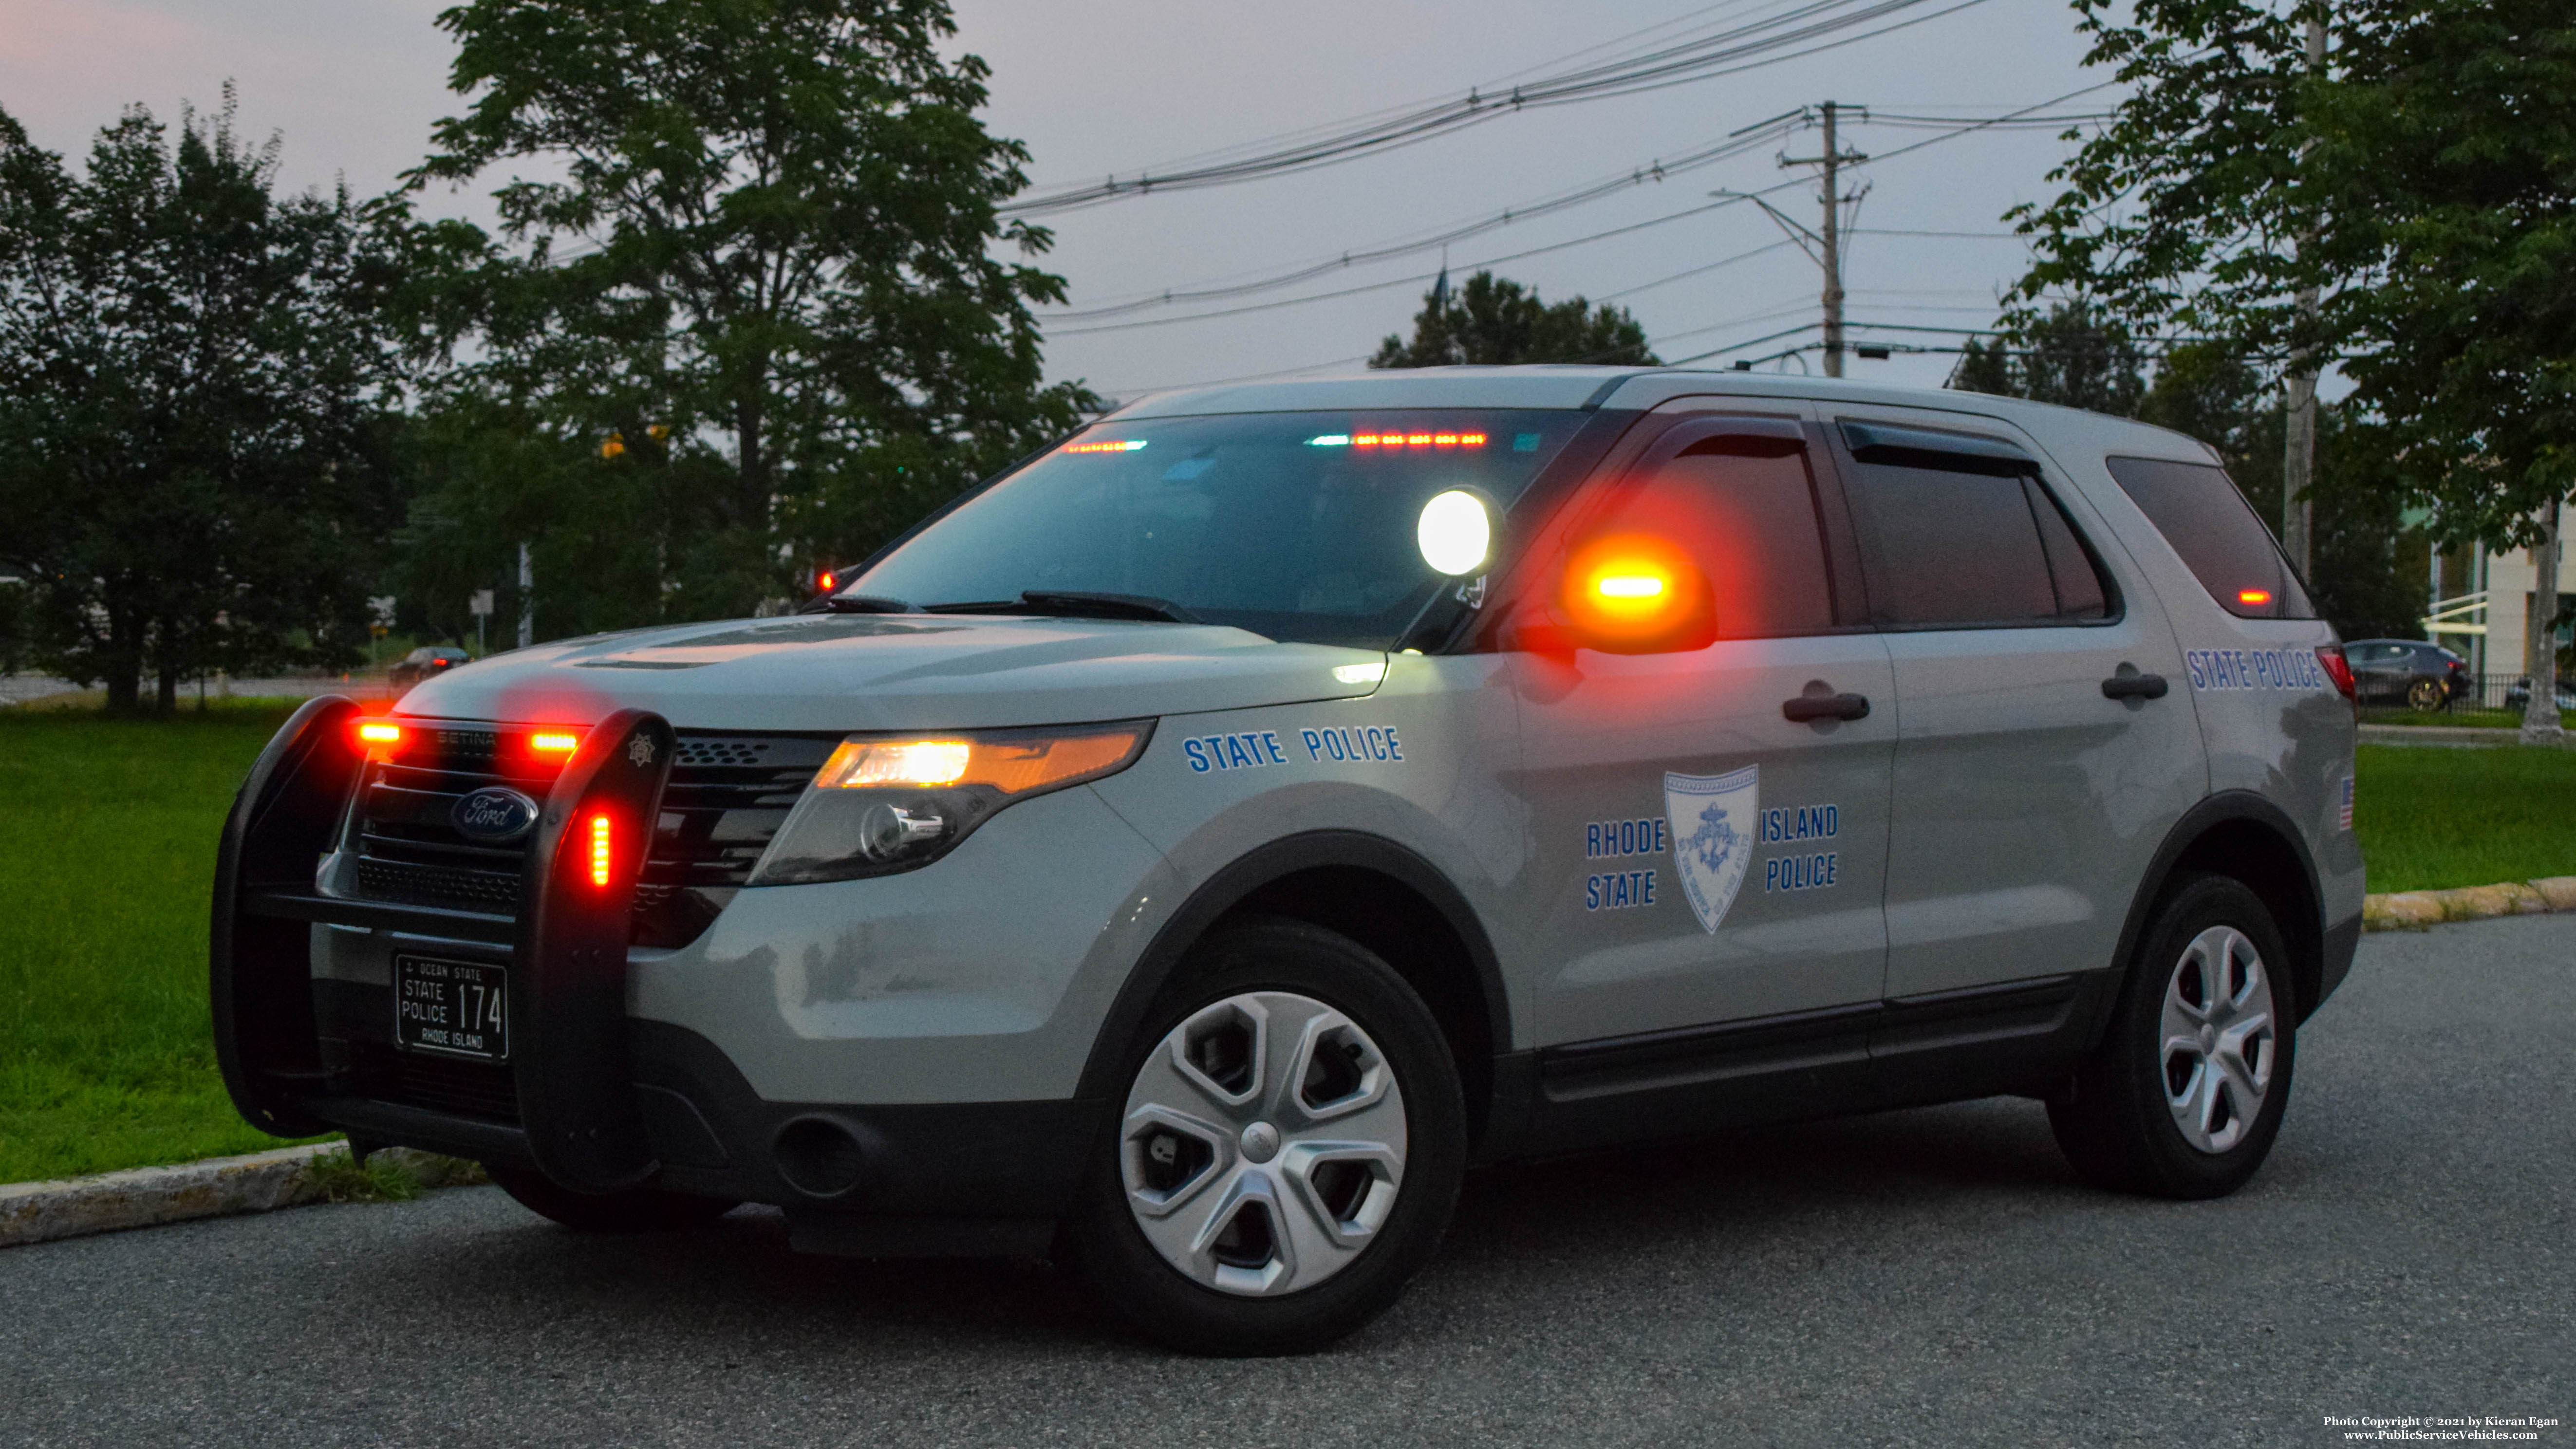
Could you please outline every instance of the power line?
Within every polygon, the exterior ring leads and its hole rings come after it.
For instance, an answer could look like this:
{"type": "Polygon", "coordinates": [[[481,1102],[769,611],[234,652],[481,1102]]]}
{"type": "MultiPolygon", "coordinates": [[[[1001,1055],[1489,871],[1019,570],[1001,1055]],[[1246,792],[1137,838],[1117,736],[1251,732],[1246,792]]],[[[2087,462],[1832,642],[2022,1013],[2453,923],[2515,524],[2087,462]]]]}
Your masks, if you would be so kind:
{"type": "Polygon", "coordinates": [[[1434,233],[1340,254],[1246,282],[1164,290],[1129,300],[1048,314],[1045,321],[1082,320],[1120,315],[1166,305],[1249,295],[1354,267],[1435,249],[1494,230],[1586,204],[1649,183],[1660,182],[1748,152],[1792,129],[1786,116],[1750,132],[1665,160],[1659,158],[1613,177],[1607,177],[1434,233]]]}
{"type": "MultiPolygon", "coordinates": [[[[1164,289],[1128,301],[1043,316],[1042,323],[1135,313],[1179,301],[1250,295],[1373,260],[1387,260],[1449,244],[1462,237],[1625,190],[1635,183],[1625,177],[1600,181],[1419,240],[1342,253],[1338,257],[1236,285],[1164,289]]],[[[1225,317],[1328,300],[1429,281],[1437,275],[1426,273],[1260,305],[1096,327],[1050,330],[1049,336],[1062,337],[1225,317]]],[[[1748,151],[1800,121],[1807,113],[1801,108],[1739,130],[1727,141],[1661,164],[1664,176],[1748,151]]],[[[1885,153],[1877,159],[1888,160],[1956,137],[2008,125],[2025,116],[2117,83],[2105,82],[1996,117],[1960,118],[1953,130],[1885,153]]],[[[1511,262],[1700,214],[1717,208],[1708,205],[1546,246],[1461,265],[1471,269],[1511,262]]],[[[1861,234],[2009,238],[2018,234],[1856,229],[1861,234]]],[[[1730,199],[1765,196],[1797,185],[1795,181],[1732,196],[1730,199]]]]}
{"type": "Polygon", "coordinates": [[[1159,191],[1199,189],[1307,170],[1407,145],[1523,110],[1633,94],[1730,75],[1880,36],[1984,2],[1965,0],[1857,35],[1829,41],[1824,38],[1924,5],[1931,0],[1801,0],[1780,13],[1640,54],[1543,76],[1488,95],[1482,89],[1392,114],[1385,113],[1233,159],[1183,164],[1158,176],[1145,169],[1122,181],[1115,172],[1100,182],[1043,191],[997,208],[1004,215],[1023,217],[1050,214],[1159,191]]]}

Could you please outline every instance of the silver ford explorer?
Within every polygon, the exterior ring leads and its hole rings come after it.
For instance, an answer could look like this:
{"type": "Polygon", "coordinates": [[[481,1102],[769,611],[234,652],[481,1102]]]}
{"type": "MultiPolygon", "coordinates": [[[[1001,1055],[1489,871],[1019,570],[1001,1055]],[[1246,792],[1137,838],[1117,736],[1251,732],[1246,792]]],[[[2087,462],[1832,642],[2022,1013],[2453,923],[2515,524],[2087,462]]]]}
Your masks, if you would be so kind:
{"type": "Polygon", "coordinates": [[[2153,427],[2007,399],[1730,373],[1549,367],[1408,371],[1168,394],[1126,408],[958,499],[797,614],[570,639],[443,672],[379,718],[335,697],[299,710],[261,757],[227,822],[214,905],[213,1017],[231,1095],[256,1126],[468,1156],[534,1211],[579,1230],[679,1229],[752,1201],[782,1208],[796,1248],[860,1256],[1052,1252],[1145,1335],[1193,1352],[1311,1349],[1370,1320],[1434,1252],[1469,1168],[1537,1154],[2004,1093],[2040,1098],[2070,1162],[2102,1187],[2182,1199],[2227,1194],[2255,1173],[2281,1126],[2299,1025],[2345,976],[2360,930],[2351,679],[2334,635],[2207,447],[2153,427]]]}

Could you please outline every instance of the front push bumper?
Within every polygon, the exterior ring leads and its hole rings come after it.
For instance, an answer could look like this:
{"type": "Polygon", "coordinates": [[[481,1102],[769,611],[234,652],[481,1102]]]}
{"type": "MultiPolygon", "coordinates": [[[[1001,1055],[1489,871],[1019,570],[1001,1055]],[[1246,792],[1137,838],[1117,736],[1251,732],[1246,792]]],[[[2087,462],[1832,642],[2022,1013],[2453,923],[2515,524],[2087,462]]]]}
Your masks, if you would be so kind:
{"type": "Polygon", "coordinates": [[[300,708],[261,754],[225,823],[213,904],[210,988],[219,1062],[235,1106],[250,1123],[282,1136],[340,1130],[364,1148],[394,1144],[531,1168],[574,1192],[604,1193],[646,1187],[784,1206],[798,1247],[847,1252],[968,1251],[1043,1246],[1043,1228],[1069,1211],[1107,1112],[1105,1104],[1083,1100],[857,1106],[765,1100],[717,1045],[686,1027],[627,1015],[627,924],[639,851],[615,850],[602,886],[582,823],[606,814],[612,839],[641,844],[655,816],[674,750],[672,729],[656,715],[624,710],[593,729],[547,795],[525,864],[516,916],[338,898],[316,890],[315,869],[335,840],[364,759],[351,736],[357,705],[329,696],[300,708]],[[388,933],[408,949],[508,967],[511,1049],[508,1066],[419,1058],[393,1044],[390,988],[314,976],[315,927],[388,933]]]}

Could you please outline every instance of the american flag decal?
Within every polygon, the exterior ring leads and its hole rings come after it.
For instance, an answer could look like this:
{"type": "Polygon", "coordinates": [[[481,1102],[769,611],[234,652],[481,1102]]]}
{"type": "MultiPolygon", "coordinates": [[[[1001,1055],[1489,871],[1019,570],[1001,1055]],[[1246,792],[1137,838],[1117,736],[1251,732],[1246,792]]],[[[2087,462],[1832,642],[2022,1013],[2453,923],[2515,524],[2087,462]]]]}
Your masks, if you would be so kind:
{"type": "Polygon", "coordinates": [[[2342,782],[2340,805],[2338,815],[2339,828],[2347,831],[2352,830],[2356,787],[2356,777],[2347,776],[2342,782]]]}

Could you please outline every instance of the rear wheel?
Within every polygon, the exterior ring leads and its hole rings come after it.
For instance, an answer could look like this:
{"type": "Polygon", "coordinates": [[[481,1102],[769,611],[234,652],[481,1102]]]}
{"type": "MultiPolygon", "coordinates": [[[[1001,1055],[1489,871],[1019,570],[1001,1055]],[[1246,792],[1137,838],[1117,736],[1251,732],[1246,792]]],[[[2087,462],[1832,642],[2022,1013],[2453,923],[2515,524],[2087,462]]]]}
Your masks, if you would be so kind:
{"type": "Polygon", "coordinates": [[[1231,929],[1201,946],[1128,1049],[1119,1129],[1096,1158],[1067,1241],[1074,1267],[1106,1304],[1140,1332],[1180,1351],[1235,1355],[1301,1352],[1332,1343],[1383,1311],[1437,1248],[1453,1206],[1465,1163],[1464,1116],[1455,1065],[1430,1011],[1399,974],[1354,941],[1300,922],[1262,921],[1231,929]]]}
{"type": "Polygon", "coordinates": [[[639,1189],[600,1195],[576,1193],[562,1187],[532,1168],[484,1165],[493,1182],[524,1207],[576,1232],[633,1233],[683,1229],[714,1221],[740,1204],[734,1201],[651,1189],[639,1189]]]}
{"type": "Polygon", "coordinates": [[[2235,1191],[2259,1168],[2277,1134],[2291,1086],[2295,1033],[2285,947],[2269,911],[2253,892],[2232,878],[2194,875],[2171,887],[2148,925],[2102,1045],[2048,1108],[2054,1135],[2081,1176],[2105,1188],[2173,1198],[2214,1198],[2235,1191]]]}
{"type": "Polygon", "coordinates": [[[2417,712],[2431,712],[2443,708],[2449,701],[2449,690],[2443,681],[2429,678],[2419,678],[2408,687],[2407,702],[2417,712]]]}

